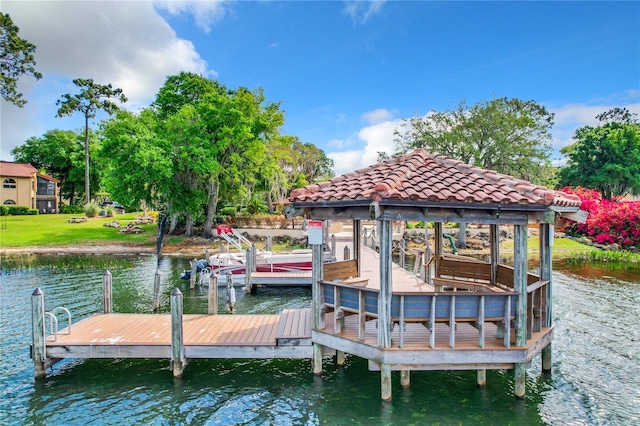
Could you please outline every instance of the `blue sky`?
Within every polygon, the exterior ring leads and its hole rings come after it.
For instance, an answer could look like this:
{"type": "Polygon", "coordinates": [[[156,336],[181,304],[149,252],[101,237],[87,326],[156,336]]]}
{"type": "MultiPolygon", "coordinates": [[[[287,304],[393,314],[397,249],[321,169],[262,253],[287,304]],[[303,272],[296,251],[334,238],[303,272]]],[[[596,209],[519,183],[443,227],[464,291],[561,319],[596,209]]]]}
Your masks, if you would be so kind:
{"type": "Polygon", "coordinates": [[[470,103],[504,96],[536,101],[557,114],[553,131],[554,159],[559,159],[558,149],[570,143],[575,128],[595,123],[595,115],[618,105],[640,114],[640,2],[340,2],[316,1],[203,2],[3,1],[0,10],[11,15],[22,36],[37,46],[37,68],[46,76],[39,81],[23,77],[20,88],[29,102],[23,110],[2,102],[0,159],[11,160],[10,150],[32,136],[41,136],[48,128],[79,129],[83,124],[82,117],[55,118],[55,101],[64,93],[75,93],[73,78],[89,78],[123,88],[130,100],[124,107],[133,111],[149,105],[167,76],[185,69],[216,79],[228,87],[263,88],[268,101],[280,102],[287,121],[282,132],[319,146],[333,159],[339,174],[375,163],[377,151],[394,151],[393,132],[405,118],[454,107],[463,99],[470,103]]]}

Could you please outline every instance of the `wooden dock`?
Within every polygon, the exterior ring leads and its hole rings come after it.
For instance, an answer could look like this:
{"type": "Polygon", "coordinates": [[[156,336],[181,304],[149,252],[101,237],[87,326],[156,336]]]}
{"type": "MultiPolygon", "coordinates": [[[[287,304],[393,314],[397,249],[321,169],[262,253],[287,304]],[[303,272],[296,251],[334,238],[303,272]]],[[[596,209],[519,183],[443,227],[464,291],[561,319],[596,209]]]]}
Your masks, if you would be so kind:
{"type": "Polygon", "coordinates": [[[306,272],[252,272],[250,278],[252,286],[301,286],[310,287],[312,283],[312,278],[311,271],[306,272]]]}
{"type": "MultiPolygon", "coordinates": [[[[219,359],[224,358],[311,358],[311,318],[309,309],[286,309],[281,314],[269,315],[184,315],[182,319],[184,353],[186,358],[194,359],[201,358],[219,359]]],[[[65,334],[69,329],[61,329],[55,340],[50,336],[46,340],[47,356],[51,358],[171,358],[172,344],[171,314],[135,314],[109,313],[94,315],[72,324],[71,333],[65,334]]]]}

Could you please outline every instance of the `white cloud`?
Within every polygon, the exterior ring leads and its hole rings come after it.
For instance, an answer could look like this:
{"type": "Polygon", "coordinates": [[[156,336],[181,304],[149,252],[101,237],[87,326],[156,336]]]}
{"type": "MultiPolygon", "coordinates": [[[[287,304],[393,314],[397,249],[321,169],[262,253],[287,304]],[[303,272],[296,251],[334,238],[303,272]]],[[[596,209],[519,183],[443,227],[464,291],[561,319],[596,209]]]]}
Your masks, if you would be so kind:
{"type": "Polygon", "coordinates": [[[83,121],[76,117],[54,120],[57,108],[54,103],[65,93],[75,93],[78,89],[70,82],[76,78],[92,78],[97,83],[121,88],[130,101],[124,106],[133,111],[149,104],[168,76],[183,71],[189,71],[203,75],[216,77],[216,72],[208,70],[208,63],[199,55],[191,41],[179,38],[150,2],[137,1],[133,2],[71,2],[65,1],[39,2],[3,1],[2,8],[20,29],[20,36],[36,46],[36,69],[45,76],[39,81],[26,77],[21,78],[19,88],[28,102],[25,108],[16,108],[2,101],[1,151],[0,158],[8,160],[10,150],[32,136],[41,136],[46,130],[54,128],[81,128],[83,121]]]}
{"type": "Polygon", "coordinates": [[[394,113],[384,108],[379,108],[372,111],[366,112],[362,117],[363,120],[371,124],[375,124],[390,120],[394,117],[394,113]]]}
{"type": "Polygon", "coordinates": [[[190,0],[166,0],[162,1],[154,1],[154,4],[160,9],[162,9],[173,15],[189,14],[193,16],[197,26],[205,32],[209,33],[213,25],[221,20],[224,16],[226,12],[225,4],[229,3],[228,1],[218,0],[198,0],[194,1],[190,0]]]}
{"type": "Polygon", "coordinates": [[[395,152],[394,135],[394,131],[402,124],[402,120],[395,120],[391,121],[386,121],[362,128],[357,133],[357,139],[365,144],[362,149],[334,152],[329,153],[326,155],[334,161],[334,170],[337,175],[351,172],[368,166],[377,163],[378,156],[378,152],[384,152],[390,155],[395,152]]]}
{"type": "Polygon", "coordinates": [[[569,104],[554,108],[552,107],[548,109],[555,114],[554,118],[555,124],[552,130],[552,135],[553,139],[552,144],[554,149],[558,150],[573,143],[573,137],[577,129],[587,125],[594,126],[598,124],[596,116],[613,108],[617,107],[626,108],[633,113],[640,115],[640,102],[623,104],[619,103],[602,103],[594,105],[578,104],[569,104]]]}
{"type": "Polygon", "coordinates": [[[352,21],[357,24],[364,24],[374,15],[381,13],[386,0],[357,0],[353,1],[345,1],[345,6],[343,10],[344,13],[351,17],[352,21]]]}

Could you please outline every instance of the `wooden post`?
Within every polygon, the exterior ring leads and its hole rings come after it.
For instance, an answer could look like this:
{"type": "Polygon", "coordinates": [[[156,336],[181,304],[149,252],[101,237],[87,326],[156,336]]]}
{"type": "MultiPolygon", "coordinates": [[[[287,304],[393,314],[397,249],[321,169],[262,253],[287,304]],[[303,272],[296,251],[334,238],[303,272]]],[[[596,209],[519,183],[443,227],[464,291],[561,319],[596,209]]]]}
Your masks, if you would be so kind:
{"type": "Polygon", "coordinates": [[[484,369],[480,369],[482,370],[477,370],[477,385],[482,388],[486,387],[486,370],[484,369]]]}
{"type": "Polygon", "coordinates": [[[410,370],[401,370],[401,386],[405,388],[410,386],[410,370]]]}
{"type": "Polygon", "coordinates": [[[205,255],[204,259],[208,262],[210,256],[208,246],[205,250],[205,255]]]}
{"type": "Polygon", "coordinates": [[[434,252],[435,258],[433,264],[434,271],[434,276],[438,274],[439,269],[440,257],[443,253],[443,222],[434,222],[434,252]]]}
{"type": "MultiPolygon", "coordinates": [[[[552,284],[553,280],[552,269],[552,249],[554,234],[554,226],[547,223],[542,223],[539,228],[540,250],[540,280],[548,280],[546,292],[543,298],[547,304],[542,307],[544,317],[543,322],[543,326],[548,327],[552,327],[552,292],[553,288],[552,284]]],[[[552,367],[552,346],[550,342],[542,351],[542,371],[547,372],[551,371],[552,367]]]]}
{"type": "Polygon", "coordinates": [[[357,268],[358,276],[361,276],[361,264],[360,260],[361,254],[361,237],[362,225],[360,220],[353,220],[353,258],[357,260],[357,268]]]}
{"type": "Polygon", "coordinates": [[[404,238],[402,238],[400,242],[399,259],[399,265],[403,270],[405,267],[405,256],[406,242],[404,238]]]}
{"type": "Polygon", "coordinates": [[[491,284],[495,285],[497,282],[497,275],[498,267],[500,263],[499,242],[499,224],[490,224],[489,230],[490,249],[491,276],[491,284]]]}
{"type": "Polygon", "coordinates": [[[34,377],[37,379],[42,379],[46,377],[46,367],[45,363],[46,357],[45,314],[44,294],[40,288],[36,288],[32,294],[31,301],[32,299],[32,357],[34,364],[34,377]]]}
{"type": "Polygon", "coordinates": [[[227,298],[227,307],[230,312],[233,312],[236,300],[235,290],[233,284],[233,275],[229,272],[227,272],[227,284],[226,288],[227,298]]]}
{"type": "MultiPolygon", "coordinates": [[[[320,282],[323,277],[323,266],[322,262],[323,252],[323,244],[312,244],[312,298],[313,330],[323,329],[325,325],[324,322],[323,300],[321,292],[320,282]]],[[[313,370],[314,374],[322,374],[322,345],[313,342],[313,370]]]]}
{"type": "Polygon", "coordinates": [[[345,352],[343,351],[337,350],[336,353],[336,362],[338,366],[344,366],[345,362],[345,352]]]}
{"type": "MultiPolygon", "coordinates": [[[[527,225],[514,225],[514,290],[518,292],[516,314],[516,331],[515,346],[520,347],[526,346],[527,332],[527,256],[528,244],[527,225]]],[[[524,398],[526,392],[525,388],[526,372],[524,363],[516,363],[514,372],[515,376],[515,395],[519,398],[524,398]]]]}
{"type": "Polygon", "coordinates": [[[161,288],[160,283],[161,285],[161,273],[158,271],[156,271],[154,281],[154,294],[153,311],[156,312],[160,310],[160,304],[161,288]]]}
{"type": "Polygon", "coordinates": [[[348,246],[349,245],[345,245],[343,252],[343,260],[350,260],[350,250],[348,246]]]}
{"type": "Polygon", "coordinates": [[[218,315],[218,277],[212,273],[209,277],[208,303],[208,315],[218,315]]]}
{"type": "Polygon", "coordinates": [[[266,245],[265,250],[268,251],[272,251],[272,239],[271,235],[268,235],[266,238],[266,245]]]}
{"type": "Polygon", "coordinates": [[[252,285],[251,276],[253,268],[252,265],[253,260],[252,253],[252,249],[247,249],[245,257],[246,260],[245,265],[245,293],[247,294],[251,293],[252,289],[252,285]]]}
{"type": "Polygon", "coordinates": [[[109,270],[105,270],[102,280],[103,284],[103,313],[107,314],[113,312],[112,305],[112,275],[109,270]]]}
{"type": "Polygon", "coordinates": [[[391,233],[392,229],[390,220],[379,220],[378,224],[380,231],[380,258],[380,288],[378,302],[378,345],[383,348],[387,348],[391,347],[391,327],[392,329],[391,316],[392,282],[391,233]]]}
{"type": "Polygon", "coordinates": [[[391,374],[391,370],[390,365],[386,363],[381,363],[381,396],[382,400],[389,401],[392,399],[392,391],[391,374]]]}
{"type": "Polygon", "coordinates": [[[335,234],[333,234],[331,235],[331,239],[330,248],[331,258],[334,259],[336,255],[336,238],[335,234]]]}
{"type": "Polygon", "coordinates": [[[195,287],[197,272],[197,259],[194,258],[191,262],[191,266],[190,285],[190,289],[194,289],[195,287]]]}
{"type": "Polygon", "coordinates": [[[172,348],[171,363],[171,367],[174,377],[181,377],[185,368],[186,364],[184,348],[183,331],[183,296],[179,289],[175,288],[171,295],[171,342],[172,348]]]}

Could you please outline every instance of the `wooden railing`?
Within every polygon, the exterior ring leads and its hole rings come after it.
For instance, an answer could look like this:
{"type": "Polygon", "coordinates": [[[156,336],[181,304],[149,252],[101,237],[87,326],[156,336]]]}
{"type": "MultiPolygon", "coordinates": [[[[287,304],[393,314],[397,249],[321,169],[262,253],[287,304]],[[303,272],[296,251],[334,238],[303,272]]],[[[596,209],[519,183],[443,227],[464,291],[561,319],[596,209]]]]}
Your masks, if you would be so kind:
{"type": "MultiPolygon", "coordinates": [[[[517,292],[510,291],[496,292],[457,292],[449,291],[413,293],[394,293],[391,302],[391,321],[399,324],[399,347],[404,347],[404,323],[423,323],[430,331],[430,348],[436,348],[435,331],[435,324],[441,322],[449,324],[449,347],[455,348],[455,323],[469,323],[479,330],[478,346],[484,348],[486,323],[497,323],[502,334],[505,347],[510,347],[510,339],[511,321],[515,318],[516,300],[517,292]]],[[[357,287],[339,282],[323,281],[321,287],[323,294],[325,311],[334,313],[334,333],[341,333],[344,318],[348,315],[358,315],[358,339],[365,340],[365,321],[378,317],[378,290],[364,287],[357,287]]]]}

